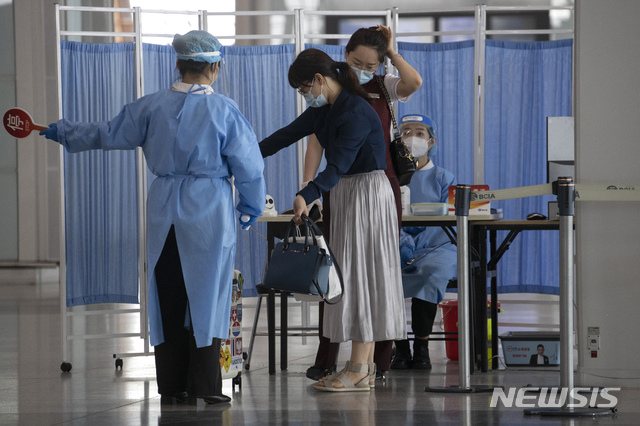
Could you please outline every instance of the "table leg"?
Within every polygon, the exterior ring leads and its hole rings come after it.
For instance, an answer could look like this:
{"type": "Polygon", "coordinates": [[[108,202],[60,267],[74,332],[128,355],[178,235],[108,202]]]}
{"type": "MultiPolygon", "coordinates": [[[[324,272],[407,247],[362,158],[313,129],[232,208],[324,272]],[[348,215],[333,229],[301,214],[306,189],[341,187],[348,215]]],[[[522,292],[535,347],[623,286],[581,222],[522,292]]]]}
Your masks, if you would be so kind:
{"type": "Polygon", "coordinates": [[[274,375],[276,371],[275,364],[275,357],[276,359],[275,350],[275,294],[274,290],[268,290],[267,303],[268,337],[269,367],[269,374],[274,375]]]}
{"type": "Polygon", "coordinates": [[[476,269],[475,296],[475,305],[476,320],[475,325],[477,328],[474,333],[476,346],[476,359],[479,369],[483,372],[488,372],[488,346],[487,342],[488,338],[487,321],[487,281],[486,277],[487,269],[487,249],[486,230],[481,225],[474,227],[474,238],[478,259],[478,265],[476,269]]]}
{"type": "MultiPolygon", "coordinates": [[[[269,290],[267,296],[267,311],[268,333],[268,363],[269,365],[268,369],[270,375],[275,375],[276,371],[275,364],[275,339],[276,335],[275,326],[275,294],[274,290],[269,290]]],[[[272,225],[271,227],[268,223],[267,228],[268,251],[267,254],[268,261],[270,260],[271,254],[275,246],[275,235],[272,225]]]]}
{"type": "MultiPolygon", "coordinates": [[[[491,273],[491,317],[492,321],[491,330],[492,340],[491,338],[492,352],[492,369],[496,371],[499,367],[498,352],[498,311],[497,276],[497,271],[495,268],[491,273]]],[[[497,231],[491,229],[489,238],[490,242],[490,249],[491,257],[492,259],[496,251],[497,239],[497,231]]]]}
{"type": "Polygon", "coordinates": [[[287,305],[288,297],[288,293],[282,291],[281,296],[281,325],[280,329],[281,345],[281,370],[287,370],[288,355],[287,352],[288,325],[288,309],[287,305]]]}

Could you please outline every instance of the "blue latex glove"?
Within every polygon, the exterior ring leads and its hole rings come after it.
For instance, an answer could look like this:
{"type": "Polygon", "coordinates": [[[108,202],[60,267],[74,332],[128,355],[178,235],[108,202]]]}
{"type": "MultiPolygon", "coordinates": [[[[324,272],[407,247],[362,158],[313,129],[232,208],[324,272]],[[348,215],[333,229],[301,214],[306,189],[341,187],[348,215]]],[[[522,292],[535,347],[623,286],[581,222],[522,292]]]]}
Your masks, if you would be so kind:
{"type": "Polygon", "coordinates": [[[403,266],[410,262],[413,258],[413,252],[410,247],[405,246],[401,246],[400,249],[400,254],[401,262],[403,266]]]}
{"type": "Polygon", "coordinates": [[[414,265],[412,265],[408,268],[406,268],[408,264],[410,264],[413,259],[413,251],[410,247],[404,246],[400,246],[400,252],[401,266],[402,272],[409,273],[414,271],[418,268],[414,265]]]}
{"type": "Polygon", "coordinates": [[[246,214],[242,214],[239,219],[239,221],[241,225],[243,230],[248,230],[250,226],[256,222],[258,218],[258,216],[253,216],[246,214]]]}
{"type": "Polygon", "coordinates": [[[58,137],[58,128],[57,123],[54,123],[50,124],[48,129],[43,130],[39,132],[39,135],[43,136],[47,139],[52,140],[56,142],[59,142],[58,137]]]}

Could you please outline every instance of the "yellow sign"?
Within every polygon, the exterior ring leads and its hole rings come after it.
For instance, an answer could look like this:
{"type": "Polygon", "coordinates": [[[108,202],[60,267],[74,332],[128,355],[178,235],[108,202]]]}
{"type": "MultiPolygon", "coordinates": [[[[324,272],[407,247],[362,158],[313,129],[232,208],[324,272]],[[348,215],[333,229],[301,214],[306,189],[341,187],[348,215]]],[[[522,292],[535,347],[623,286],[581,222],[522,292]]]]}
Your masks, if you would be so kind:
{"type": "Polygon", "coordinates": [[[230,352],[228,346],[225,346],[224,359],[224,365],[226,372],[228,372],[231,365],[231,361],[232,357],[230,352]]]}

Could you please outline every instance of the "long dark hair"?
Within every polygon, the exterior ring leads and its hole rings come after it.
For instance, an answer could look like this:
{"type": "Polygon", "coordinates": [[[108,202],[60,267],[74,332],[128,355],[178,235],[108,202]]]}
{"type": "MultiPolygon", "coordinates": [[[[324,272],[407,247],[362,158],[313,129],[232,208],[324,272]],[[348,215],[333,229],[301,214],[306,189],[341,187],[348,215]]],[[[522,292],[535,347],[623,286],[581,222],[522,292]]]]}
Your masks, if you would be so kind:
{"type": "Polygon", "coordinates": [[[367,28],[360,28],[351,36],[345,48],[347,54],[354,50],[361,45],[375,50],[378,55],[378,59],[381,64],[384,61],[389,42],[382,32],[377,30],[377,27],[371,27],[367,28]]]}
{"type": "Polygon", "coordinates": [[[334,61],[331,57],[321,50],[311,48],[303,51],[299,54],[289,68],[288,77],[289,84],[294,88],[309,87],[316,73],[333,79],[340,83],[345,90],[350,93],[362,97],[370,103],[369,95],[361,86],[356,75],[347,63],[334,61]]]}

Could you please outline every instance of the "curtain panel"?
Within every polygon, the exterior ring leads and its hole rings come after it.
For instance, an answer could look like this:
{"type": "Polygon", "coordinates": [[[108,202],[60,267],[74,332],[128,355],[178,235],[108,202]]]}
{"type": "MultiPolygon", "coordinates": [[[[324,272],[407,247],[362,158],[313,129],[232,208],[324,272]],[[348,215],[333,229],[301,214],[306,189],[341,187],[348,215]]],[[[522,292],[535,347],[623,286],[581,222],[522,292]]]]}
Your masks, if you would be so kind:
{"type": "MultiPolygon", "coordinates": [[[[79,305],[99,303],[138,303],[138,236],[135,151],[89,151],[75,154],[64,153],[64,199],[65,213],[66,303],[68,307],[79,305]]],[[[62,113],[64,118],[74,121],[106,121],[116,115],[125,103],[135,100],[134,59],[134,47],[132,43],[112,44],[95,44],[61,41],[62,82],[62,113]]]]}
{"type": "MultiPolygon", "coordinates": [[[[546,126],[547,116],[572,116],[572,40],[536,42],[514,42],[486,40],[485,101],[485,182],[493,189],[510,188],[547,183],[546,138],[546,126]]],[[[522,232],[512,244],[498,265],[499,292],[526,292],[559,294],[559,245],[557,231],[537,231],[533,232],[522,232]]],[[[527,214],[533,212],[547,213],[547,202],[556,200],[555,196],[539,196],[492,202],[492,207],[502,208],[506,219],[525,219],[527,214]]],[[[503,239],[506,234],[501,231],[498,238],[503,239]]]]}
{"type": "MultiPolygon", "coordinates": [[[[250,123],[259,141],[293,121],[296,116],[296,92],[288,83],[288,70],[295,57],[295,45],[289,44],[269,46],[223,46],[224,68],[214,86],[215,90],[228,96],[236,102],[240,110],[250,123]]],[[[294,198],[299,189],[297,163],[297,144],[293,144],[274,155],[265,159],[265,167],[264,171],[267,193],[274,198],[276,209],[279,212],[292,208],[294,198]]],[[[245,281],[244,296],[256,296],[255,285],[262,283],[267,256],[267,242],[254,230],[244,231],[238,226],[235,268],[241,272],[245,281]]],[[[266,236],[266,223],[257,222],[253,226],[261,235],[266,236]]]]}

